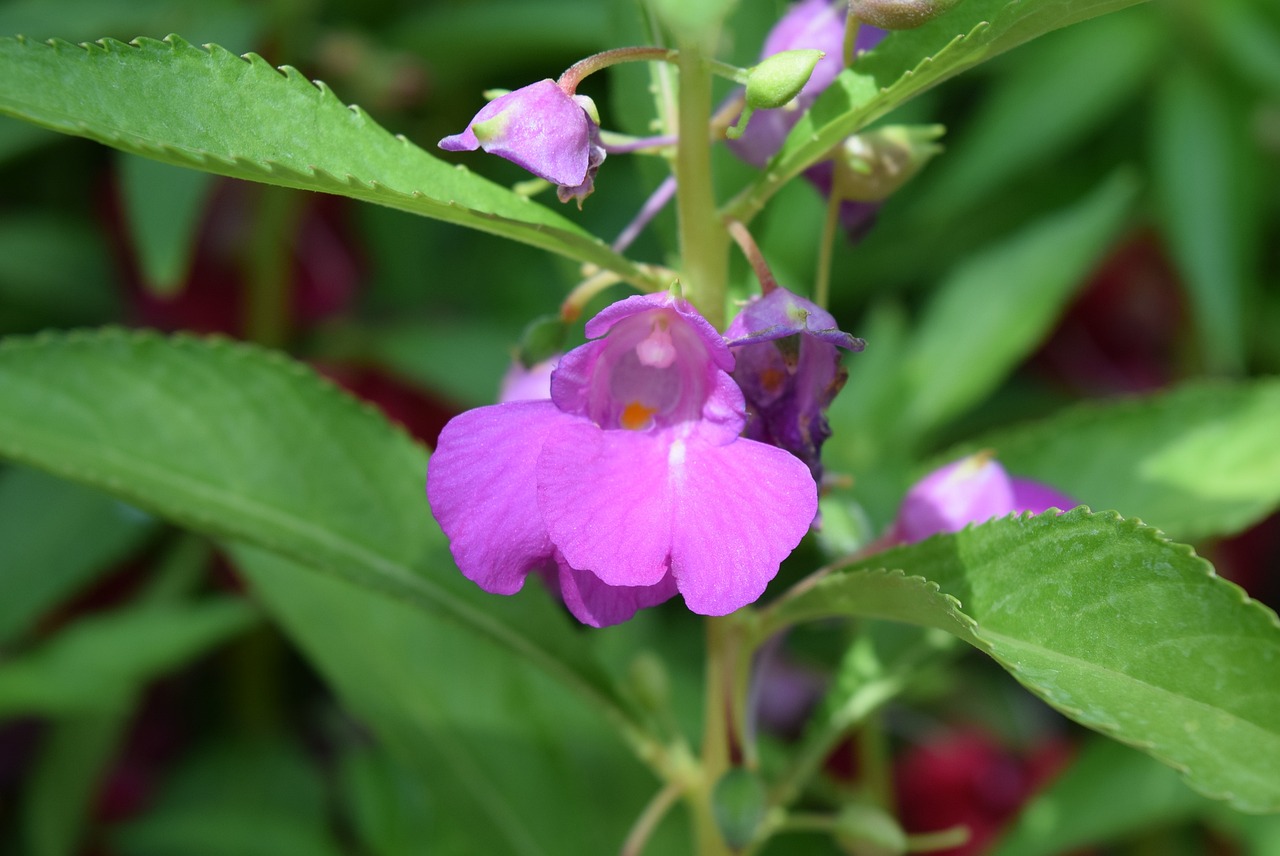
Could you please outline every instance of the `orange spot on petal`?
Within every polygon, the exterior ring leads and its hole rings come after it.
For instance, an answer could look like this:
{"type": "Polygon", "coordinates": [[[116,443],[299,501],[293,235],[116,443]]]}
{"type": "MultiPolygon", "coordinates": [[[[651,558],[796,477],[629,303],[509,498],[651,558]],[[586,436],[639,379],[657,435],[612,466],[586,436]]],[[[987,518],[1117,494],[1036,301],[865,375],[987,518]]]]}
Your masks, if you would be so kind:
{"type": "Polygon", "coordinates": [[[632,430],[637,430],[647,427],[651,419],[656,412],[656,408],[648,407],[634,400],[626,405],[620,419],[621,426],[625,429],[632,430]]]}

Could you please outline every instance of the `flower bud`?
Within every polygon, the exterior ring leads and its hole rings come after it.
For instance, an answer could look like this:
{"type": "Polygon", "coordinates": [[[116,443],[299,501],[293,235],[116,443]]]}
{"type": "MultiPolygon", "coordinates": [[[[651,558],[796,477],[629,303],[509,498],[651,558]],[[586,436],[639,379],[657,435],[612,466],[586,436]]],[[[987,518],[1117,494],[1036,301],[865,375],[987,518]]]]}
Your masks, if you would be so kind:
{"type": "Polygon", "coordinates": [[[850,0],[850,13],[861,21],[886,30],[900,30],[916,28],[945,13],[960,3],[962,0],[850,0]]]}
{"type": "Polygon", "coordinates": [[[942,125],[923,126],[889,126],[849,137],[841,147],[835,161],[833,192],[844,200],[855,202],[876,202],[887,198],[923,168],[943,148],[935,142],[945,132],[942,125]]]}
{"type": "Polygon", "coordinates": [[[813,49],[784,50],[766,58],[750,69],[746,85],[746,104],[752,109],[770,109],[782,107],[798,95],[809,81],[819,60],[825,56],[824,51],[813,49]]]}
{"type": "Polygon", "coordinates": [[[734,768],[726,772],[715,785],[712,797],[712,806],[715,818],[726,843],[734,850],[741,850],[751,843],[766,811],[767,797],[764,785],[758,775],[743,768],[734,768]]]}
{"type": "Polygon", "coordinates": [[[852,856],[900,856],[908,851],[907,836],[895,819],[882,809],[868,804],[851,803],[844,806],[837,817],[835,837],[842,849],[852,856]]]}

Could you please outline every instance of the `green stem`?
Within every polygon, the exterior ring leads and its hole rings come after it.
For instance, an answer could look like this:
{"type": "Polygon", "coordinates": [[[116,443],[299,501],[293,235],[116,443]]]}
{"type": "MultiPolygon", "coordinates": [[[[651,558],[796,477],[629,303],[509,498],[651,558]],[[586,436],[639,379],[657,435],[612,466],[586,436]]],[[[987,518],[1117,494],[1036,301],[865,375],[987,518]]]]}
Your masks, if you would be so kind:
{"type": "Polygon", "coordinates": [[[823,228],[820,240],[814,291],[814,301],[819,307],[827,308],[829,299],[832,257],[839,219],[841,201],[835,193],[833,187],[833,192],[828,198],[823,228]]]}
{"type": "Polygon", "coordinates": [[[698,43],[681,43],[678,59],[680,76],[678,109],[679,135],[675,169],[678,187],[677,211],[685,293],[706,318],[718,329],[724,325],[728,269],[728,236],[717,213],[711,175],[711,149],[709,135],[705,132],[711,116],[712,100],[710,67],[698,43]]]}
{"type": "Polygon", "coordinates": [[[731,708],[732,656],[732,628],[728,618],[711,617],[706,619],[707,643],[705,679],[704,716],[700,775],[695,785],[686,792],[693,820],[697,855],[702,856],[728,856],[729,851],[717,824],[712,807],[712,793],[715,785],[729,768],[730,758],[729,743],[730,739],[729,718],[731,708]]]}
{"type": "Polygon", "coordinates": [[[263,187],[259,200],[254,233],[250,243],[246,275],[247,294],[245,302],[244,333],[247,340],[273,348],[280,348],[288,341],[291,325],[291,303],[290,248],[301,207],[302,195],[296,191],[272,187],[263,187]]]}
{"type": "Polygon", "coordinates": [[[648,804],[637,819],[626,839],[620,852],[620,856],[640,856],[653,832],[666,813],[682,794],[683,783],[673,780],[663,787],[648,804]]]}
{"type": "MultiPolygon", "coordinates": [[[[631,62],[658,62],[679,64],[679,51],[661,47],[639,46],[611,49],[582,59],[562,73],[556,84],[565,92],[572,95],[582,80],[589,75],[614,65],[631,62]]],[[[747,81],[749,70],[716,60],[709,60],[705,63],[711,73],[744,85],[747,81]]]]}
{"type": "Polygon", "coordinates": [[[891,815],[896,814],[893,787],[892,764],[887,737],[884,730],[881,711],[877,709],[868,714],[856,734],[856,748],[861,779],[871,799],[881,808],[891,815]]]}

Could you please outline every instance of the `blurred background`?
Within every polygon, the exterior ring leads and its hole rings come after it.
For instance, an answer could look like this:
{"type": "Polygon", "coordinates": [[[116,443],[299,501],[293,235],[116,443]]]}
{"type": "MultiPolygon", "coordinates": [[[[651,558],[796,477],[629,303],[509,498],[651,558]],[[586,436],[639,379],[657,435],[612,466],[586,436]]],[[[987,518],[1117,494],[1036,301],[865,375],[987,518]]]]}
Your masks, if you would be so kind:
{"type": "MultiPolygon", "coordinates": [[[[1047,414],[1071,402],[1155,391],[1192,379],[1280,373],[1280,9],[1275,0],[1164,0],[1053,33],[924,94],[887,121],[946,124],[945,152],[884,206],[866,239],[836,245],[831,307],[845,329],[869,339],[868,352],[850,360],[849,402],[834,415],[829,468],[858,475],[863,524],[873,532],[891,520],[906,470],[878,462],[921,458],[994,426],[1047,414]],[[941,283],[968,264],[1015,273],[1035,235],[1068,212],[1097,209],[1102,239],[1045,305],[1020,363],[978,407],[901,449],[859,430],[887,393],[870,384],[941,283]]],[[[102,495],[17,466],[0,467],[0,854],[139,854],[405,854],[461,852],[440,839],[430,784],[401,764],[349,713],[291,644],[250,605],[236,569],[208,543],[102,495]],[[145,609],[214,590],[244,604],[194,613],[145,609]]],[[[451,414],[493,400],[526,324],[554,312],[581,275],[574,264],[497,238],[379,207],[186,172],[0,117],[0,336],[105,324],[222,334],[286,351],[377,406],[429,446],[451,414]]],[[[464,127],[490,88],[514,88],[558,73],[585,54],[649,40],[643,17],[631,0],[511,0],[507,2],[46,0],[0,2],[0,34],[73,41],[174,34],[294,66],[423,148],[464,127]]],[[[1078,750],[1079,736],[983,662],[967,659],[899,711],[898,798],[910,829],[927,830],[966,821],[977,833],[969,845],[945,853],[983,853],[1010,816],[1078,750]]],[[[1140,836],[1081,853],[1280,853],[1280,832],[1224,816],[1208,819],[1192,798],[1167,800],[1140,836]]],[[[804,293],[813,279],[825,203],[806,182],[793,182],[752,225],[780,281],[804,293]]],[[[659,158],[611,156],[582,212],[542,198],[608,241],[624,227],[667,170],[659,158]]],[[[1280,604],[1280,520],[1270,519],[1238,537],[1197,545],[1228,576],[1274,607],[1280,604]]],[[[645,71],[631,68],[587,81],[606,127],[644,134],[652,112],[645,71]]],[[[836,644],[815,630],[780,668],[778,696],[802,704],[822,686],[822,664],[836,644]]],[[[742,0],[723,45],[724,59],[748,65],[785,2],[742,0]]],[[[643,261],[671,261],[675,218],[666,211],[631,250],[643,261]]],[[[476,154],[446,156],[506,185],[529,178],[504,160],[476,154]]],[[[716,179],[726,199],[752,172],[720,151],[716,179]]],[[[781,710],[773,740],[793,737],[795,713],[781,710]]],[[[981,328],[986,305],[977,300],[961,323],[981,328]]],[[[740,291],[750,289],[747,265],[734,261],[740,291]]]]}

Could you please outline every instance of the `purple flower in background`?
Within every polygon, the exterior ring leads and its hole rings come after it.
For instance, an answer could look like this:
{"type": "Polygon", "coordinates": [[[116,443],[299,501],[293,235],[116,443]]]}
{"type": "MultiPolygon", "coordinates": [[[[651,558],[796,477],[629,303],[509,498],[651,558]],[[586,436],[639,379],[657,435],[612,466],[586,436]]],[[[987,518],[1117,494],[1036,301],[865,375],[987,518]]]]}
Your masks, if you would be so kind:
{"type": "Polygon", "coordinates": [[[816,511],[816,486],[804,464],[778,448],[738,437],[746,420],[742,394],[729,375],[735,361],[720,335],[686,301],[667,295],[634,296],[608,307],[585,326],[591,341],[565,355],[552,376],[551,401],[519,401],[479,408],[457,416],[444,429],[428,471],[427,495],[462,573],[489,592],[513,595],[532,571],[543,575],[578,619],[598,627],[616,623],[679,592],[692,612],[725,615],[757,599],[806,530],[816,511]]]}
{"type": "Polygon", "coordinates": [[[526,368],[518,359],[513,361],[501,382],[498,399],[499,403],[528,400],[546,400],[551,398],[550,386],[552,373],[562,356],[557,355],[526,368]]]}
{"type": "Polygon", "coordinates": [[[560,201],[584,198],[592,192],[595,173],[604,157],[594,105],[588,97],[566,94],[553,80],[546,79],[498,97],[479,111],[463,132],[440,140],[439,148],[449,151],[474,151],[478,148],[511,161],[532,173],[559,186],[560,201]]]}
{"type": "Polygon", "coordinates": [[[848,376],[840,363],[840,348],[861,352],[866,343],[838,329],[834,316],[812,303],[779,286],[765,295],[752,298],[729,325],[725,335],[737,361],[733,374],[746,399],[748,414],[745,437],[785,449],[807,464],[816,481],[821,479],[820,448],[831,432],[824,414],[848,376]]]}
{"type": "MultiPolygon", "coordinates": [[[[789,9],[767,36],[759,58],[764,59],[786,50],[815,49],[825,53],[798,96],[786,107],[755,111],[741,136],[727,141],[730,150],[740,159],[756,167],[763,167],[780,148],[786,137],[802,115],[834,80],[842,69],[846,3],[827,0],[802,0],[789,9]]],[[[883,33],[868,29],[868,35],[859,34],[858,47],[867,50],[883,33]]]]}
{"type": "Polygon", "coordinates": [[[1077,505],[1072,498],[1048,486],[1030,480],[1011,478],[1001,465],[989,455],[980,453],[956,461],[930,473],[908,491],[900,507],[894,527],[894,539],[912,544],[936,534],[959,531],[971,523],[981,523],[993,518],[1021,512],[1042,513],[1052,508],[1067,509],[1077,505]]]}

